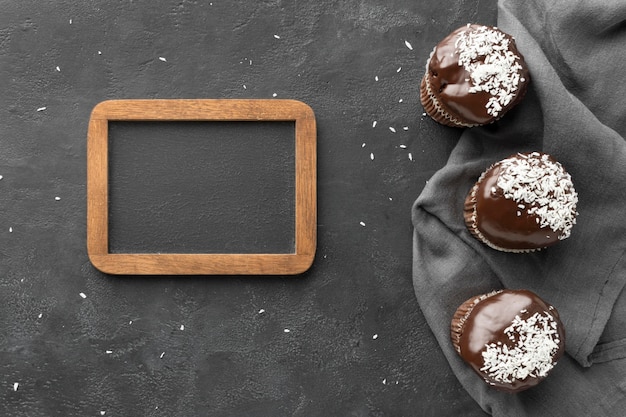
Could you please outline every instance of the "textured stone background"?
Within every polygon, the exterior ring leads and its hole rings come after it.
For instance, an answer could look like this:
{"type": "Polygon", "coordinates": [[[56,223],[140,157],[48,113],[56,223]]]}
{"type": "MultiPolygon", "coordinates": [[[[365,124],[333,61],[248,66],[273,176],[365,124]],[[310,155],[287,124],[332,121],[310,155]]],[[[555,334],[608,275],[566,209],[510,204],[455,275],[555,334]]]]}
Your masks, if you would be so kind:
{"type": "Polygon", "coordinates": [[[411,282],[411,205],[430,176],[443,165],[460,131],[443,127],[422,116],[417,87],[429,52],[438,40],[465,22],[495,23],[495,2],[475,0],[217,1],[169,0],[2,0],[0,18],[0,341],[0,416],[473,416],[484,415],[458,384],[437,346],[416,303],[411,282]],[[312,270],[298,277],[118,277],[102,275],[89,264],[86,252],[86,132],[90,110],[101,100],[128,98],[273,98],[303,100],[315,110],[318,126],[318,251],[312,270]]]}

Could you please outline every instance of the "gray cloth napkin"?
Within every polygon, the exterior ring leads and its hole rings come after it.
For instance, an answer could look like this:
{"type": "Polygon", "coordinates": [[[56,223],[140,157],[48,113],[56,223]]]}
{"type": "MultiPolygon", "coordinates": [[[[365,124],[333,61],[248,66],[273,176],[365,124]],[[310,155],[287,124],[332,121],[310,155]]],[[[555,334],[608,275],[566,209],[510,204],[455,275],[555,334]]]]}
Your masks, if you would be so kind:
{"type": "Polygon", "coordinates": [[[617,416],[626,413],[626,260],[626,5],[623,0],[500,0],[498,6],[498,27],[513,36],[530,69],[531,87],[522,103],[493,125],[465,130],[444,167],[433,176],[415,203],[412,212],[414,229],[413,282],[418,302],[452,369],[467,390],[486,412],[499,416],[617,416]],[[549,378],[534,388],[519,394],[505,394],[491,389],[460,359],[450,344],[449,325],[455,310],[467,298],[499,288],[525,288],[535,292],[558,309],[566,327],[566,355],[555,368],[549,378]],[[465,228],[462,213],[465,196],[480,174],[491,164],[516,152],[536,150],[552,154],[571,175],[579,197],[577,224],[569,238],[550,248],[532,254],[511,254],[498,252],[476,241],[465,228]]]}

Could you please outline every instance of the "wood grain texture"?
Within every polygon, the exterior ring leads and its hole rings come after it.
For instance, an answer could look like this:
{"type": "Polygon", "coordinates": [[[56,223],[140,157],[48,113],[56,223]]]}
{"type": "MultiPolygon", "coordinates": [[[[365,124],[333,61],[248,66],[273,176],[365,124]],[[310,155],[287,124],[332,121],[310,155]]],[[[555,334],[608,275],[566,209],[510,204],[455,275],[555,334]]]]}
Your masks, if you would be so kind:
{"type": "Polygon", "coordinates": [[[174,100],[115,100],[100,102],[92,111],[88,131],[87,160],[87,247],[90,260],[94,266],[103,272],[111,274],[144,275],[291,275],[301,273],[309,269],[315,256],[317,211],[316,194],[316,122],[312,109],[304,103],[293,100],[261,100],[197,99],[191,100],[178,99],[174,100]],[[227,253],[223,254],[121,254],[109,252],[108,237],[108,121],[295,121],[295,252],[287,254],[274,254],[270,253],[248,254],[227,253]]]}

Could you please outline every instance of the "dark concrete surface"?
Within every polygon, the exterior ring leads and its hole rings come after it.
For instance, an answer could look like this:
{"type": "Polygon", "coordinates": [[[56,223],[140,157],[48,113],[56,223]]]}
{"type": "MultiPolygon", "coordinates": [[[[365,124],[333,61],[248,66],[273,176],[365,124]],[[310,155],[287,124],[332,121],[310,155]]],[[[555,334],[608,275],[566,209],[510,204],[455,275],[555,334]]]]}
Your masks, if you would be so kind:
{"type": "Polygon", "coordinates": [[[440,126],[422,116],[417,87],[429,52],[438,40],[465,22],[495,23],[496,2],[475,0],[410,1],[406,0],[287,1],[99,0],[3,0],[0,15],[0,287],[0,416],[479,416],[484,414],[462,389],[449,368],[419,310],[411,283],[411,205],[430,176],[444,163],[460,131],[440,126]],[[86,132],[90,110],[101,100],[129,98],[274,98],[306,101],[316,113],[318,128],[318,252],[311,271],[296,277],[109,277],[92,268],[86,253],[86,132]]]}

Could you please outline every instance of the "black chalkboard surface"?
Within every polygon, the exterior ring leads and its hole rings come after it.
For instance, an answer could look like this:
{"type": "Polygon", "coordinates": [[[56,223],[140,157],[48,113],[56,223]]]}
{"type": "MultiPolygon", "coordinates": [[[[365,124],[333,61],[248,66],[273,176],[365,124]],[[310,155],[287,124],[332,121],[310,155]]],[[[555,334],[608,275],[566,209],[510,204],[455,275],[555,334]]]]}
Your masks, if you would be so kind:
{"type": "Polygon", "coordinates": [[[294,122],[109,122],[109,249],[111,253],[289,253],[294,252],[295,208],[295,159],[294,122]]]}
{"type": "Polygon", "coordinates": [[[313,111],[304,103],[293,100],[221,100],[113,100],[99,103],[92,112],[88,129],[87,210],[87,244],[90,260],[100,271],[117,274],[298,274],[309,268],[314,258],[316,242],[316,133],[313,111]]]}

